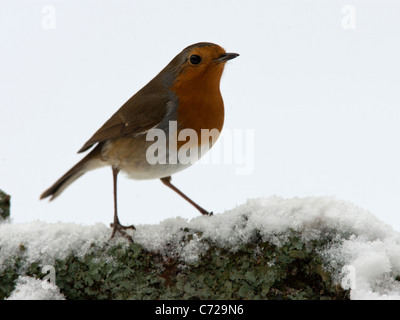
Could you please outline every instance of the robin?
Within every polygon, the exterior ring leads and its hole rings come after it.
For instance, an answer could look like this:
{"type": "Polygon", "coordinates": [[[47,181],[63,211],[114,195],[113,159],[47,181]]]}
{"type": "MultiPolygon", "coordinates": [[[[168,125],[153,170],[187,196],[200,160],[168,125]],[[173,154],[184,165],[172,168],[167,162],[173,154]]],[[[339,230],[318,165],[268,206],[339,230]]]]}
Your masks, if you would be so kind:
{"type": "MultiPolygon", "coordinates": [[[[220,81],[226,62],[237,57],[238,53],[227,53],[221,46],[211,43],[202,42],[189,46],[182,51],[156,76],[146,85],[128,100],[83,146],[77,153],[81,153],[93,148],[86,156],[42,194],[40,200],[51,196],[51,201],[55,198],[69,185],[88,171],[105,166],[111,166],[113,175],[114,207],[114,216],[111,239],[115,236],[117,231],[123,236],[132,240],[126,233],[126,229],[135,229],[134,225],[128,226],[121,225],[117,212],[117,176],[120,171],[125,172],[131,179],[159,179],[167,186],[176,192],[194,206],[204,215],[212,214],[201,207],[183,193],[171,183],[171,175],[189,166],[191,163],[183,163],[178,159],[174,161],[149,161],[148,152],[149,148],[154,142],[146,136],[152,131],[160,130],[164,131],[168,146],[165,153],[168,158],[182,146],[184,141],[178,141],[173,144],[171,137],[179,135],[182,130],[189,129],[195,132],[199,138],[203,129],[221,131],[224,123],[224,105],[220,90],[220,81]],[[172,122],[177,124],[171,127],[172,122]]],[[[198,147],[202,149],[206,145],[211,147],[215,141],[198,141],[198,147]]]]}

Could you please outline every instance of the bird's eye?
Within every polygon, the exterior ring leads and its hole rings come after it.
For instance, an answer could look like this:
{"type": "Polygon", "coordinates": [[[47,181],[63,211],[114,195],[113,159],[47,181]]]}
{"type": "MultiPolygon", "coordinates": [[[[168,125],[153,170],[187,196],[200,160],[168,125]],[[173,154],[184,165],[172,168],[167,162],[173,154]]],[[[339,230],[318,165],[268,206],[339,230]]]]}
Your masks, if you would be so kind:
{"type": "Polygon", "coordinates": [[[196,65],[200,63],[202,59],[199,55],[191,55],[189,59],[192,64],[196,65]]]}

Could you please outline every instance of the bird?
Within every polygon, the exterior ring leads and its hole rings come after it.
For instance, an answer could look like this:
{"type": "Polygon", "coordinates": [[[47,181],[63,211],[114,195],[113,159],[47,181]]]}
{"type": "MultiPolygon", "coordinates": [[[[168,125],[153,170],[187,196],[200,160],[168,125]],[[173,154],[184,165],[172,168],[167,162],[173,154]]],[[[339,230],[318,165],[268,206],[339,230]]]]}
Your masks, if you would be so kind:
{"type": "Polygon", "coordinates": [[[180,195],[204,215],[213,215],[201,207],[171,183],[172,175],[190,166],[193,161],[183,161],[177,154],[187,141],[187,137],[178,141],[174,138],[190,131],[200,137],[203,130],[216,130],[217,134],[213,139],[195,140],[190,143],[191,150],[208,150],[215,142],[224,125],[224,104],[220,89],[220,82],[226,62],[240,56],[236,53],[228,53],[219,45],[209,42],[199,42],[185,48],[171,60],[169,64],[141,89],[123,104],[93,135],[77,153],[82,153],[92,149],[86,156],[68,171],[48,189],[41,194],[40,199],[50,197],[51,201],[63,192],[69,185],[88,171],[107,166],[112,167],[113,184],[114,218],[110,225],[112,229],[110,240],[118,233],[129,240],[133,241],[125,230],[136,229],[133,225],[126,226],[121,224],[118,217],[117,202],[117,177],[120,171],[124,172],[129,178],[137,180],[152,179],[160,179],[162,183],[180,195]],[[157,139],[148,137],[164,132],[167,146],[163,149],[159,148],[152,154],[148,151],[153,147],[157,139]],[[161,161],[162,156],[175,161],[161,161]]]}

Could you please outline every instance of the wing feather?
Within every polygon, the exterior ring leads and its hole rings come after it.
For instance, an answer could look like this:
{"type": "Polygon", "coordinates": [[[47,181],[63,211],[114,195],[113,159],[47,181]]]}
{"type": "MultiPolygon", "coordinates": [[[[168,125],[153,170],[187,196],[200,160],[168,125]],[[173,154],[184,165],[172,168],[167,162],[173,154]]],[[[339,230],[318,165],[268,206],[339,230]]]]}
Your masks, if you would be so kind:
{"type": "Polygon", "coordinates": [[[163,119],[167,112],[167,103],[171,100],[168,95],[156,94],[150,92],[146,94],[145,87],[131,98],[83,145],[83,147],[77,152],[79,153],[83,152],[91,148],[94,144],[104,142],[110,139],[114,139],[143,133],[159,124],[163,119]]]}

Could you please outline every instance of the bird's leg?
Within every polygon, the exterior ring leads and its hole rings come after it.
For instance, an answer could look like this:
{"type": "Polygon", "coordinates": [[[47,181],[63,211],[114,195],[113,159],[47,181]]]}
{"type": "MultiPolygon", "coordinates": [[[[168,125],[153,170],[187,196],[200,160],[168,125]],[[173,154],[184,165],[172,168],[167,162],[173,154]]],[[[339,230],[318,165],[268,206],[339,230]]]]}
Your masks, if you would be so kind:
{"type": "Polygon", "coordinates": [[[171,176],[170,176],[159,179],[164,183],[164,184],[176,192],[186,200],[190,203],[197,209],[201,212],[201,214],[210,216],[214,214],[213,213],[207,211],[201,207],[183,193],[171,183],[171,176]]]}
{"type": "Polygon", "coordinates": [[[112,239],[115,235],[117,231],[124,237],[128,239],[130,242],[134,242],[133,241],[132,237],[127,234],[125,230],[130,229],[136,230],[134,226],[133,225],[129,226],[125,226],[121,225],[118,218],[117,209],[117,176],[119,172],[119,169],[113,166],[112,168],[113,176],[113,181],[114,201],[114,221],[109,225],[113,228],[111,238],[109,239],[112,239]]]}

